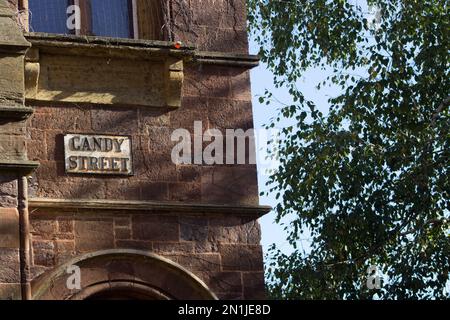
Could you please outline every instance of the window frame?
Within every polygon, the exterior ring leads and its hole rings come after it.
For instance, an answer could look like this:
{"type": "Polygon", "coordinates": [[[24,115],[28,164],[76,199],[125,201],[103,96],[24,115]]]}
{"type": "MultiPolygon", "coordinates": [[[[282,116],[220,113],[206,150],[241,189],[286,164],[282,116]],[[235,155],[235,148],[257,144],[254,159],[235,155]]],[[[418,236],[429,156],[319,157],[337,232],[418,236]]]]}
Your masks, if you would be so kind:
{"type": "MultiPolygon", "coordinates": [[[[81,29],[69,30],[68,34],[73,34],[79,36],[88,36],[92,35],[92,25],[91,27],[92,16],[90,10],[90,6],[86,5],[88,0],[68,0],[68,5],[77,5],[80,7],[81,15],[80,19],[81,29]]],[[[137,4],[137,0],[127,0],[129,7],[129,17],[130,21],[129,30],[130,30],[129,39],[139,39],[139,29],[137,4]]],[[[26,16],[24,20],[28,22],[25,26],[26,31],[29,32],[30,28],[29,11],[29,0],[19,0],[18,2],[20,11],[25,12],[26,16]]]]}

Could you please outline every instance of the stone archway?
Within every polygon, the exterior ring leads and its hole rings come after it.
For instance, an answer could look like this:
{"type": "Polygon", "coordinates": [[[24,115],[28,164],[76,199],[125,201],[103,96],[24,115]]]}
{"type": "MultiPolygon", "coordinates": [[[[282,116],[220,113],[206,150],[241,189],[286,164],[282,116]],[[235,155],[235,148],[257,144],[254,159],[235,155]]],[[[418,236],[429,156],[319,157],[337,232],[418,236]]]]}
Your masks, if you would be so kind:
{"type": "Polygon", "coordinates": [[[33,300],[65,300],[72,299],[76,300],[85,299],[110,300],[118,299],[123,300],[131,299],[152,300],[180,299],[184,300],[203,299],[217,299],[214,293],[197,277],[189,271],[172,261],[158,255],[138,250],[115,249],[95,252],[82,255],[58,267],[52,271],[44,274],[33,281],[32,288],[33,300]],[[70,290],[67,286],[67,280],[70,275],[67,271],[70,266],[76,266],[80,268],[81,282],[81,289],[70,290]]]}
{"type": "Polygon", "coordinates": [[[107,282],[94,285],[83,290],[71,297],[72,300],[169,300],[173,299],[162,292],[154,288],[141,284],[128,281],[118,281],[116,282],[107,282]]]}

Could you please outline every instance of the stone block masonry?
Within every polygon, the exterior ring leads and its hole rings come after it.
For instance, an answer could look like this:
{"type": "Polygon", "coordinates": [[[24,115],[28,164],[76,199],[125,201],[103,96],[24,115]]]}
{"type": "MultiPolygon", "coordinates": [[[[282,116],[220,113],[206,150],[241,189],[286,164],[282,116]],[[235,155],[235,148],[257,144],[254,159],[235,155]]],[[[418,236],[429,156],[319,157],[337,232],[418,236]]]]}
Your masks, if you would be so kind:
{"type": "Polygon", "coordinates": [[[62,214],[54,210],[39,209],[32,214],[31,221],[32,246],[33,250],[32,269],[33,278],[39,277],[62,263],[88,252],[110,249],[137,249],[163,256],[183,266],[194,273],[208,285],[219,298],[259,299],[264,297],[263,267],[260,240],[261,233],[259,225],[252,216],[220,214],[179,214],[135,212],[131,214],[124,212],[115,212],[99,214],[91,212],[67,211],[62,214]]]}
{"type": "Polygon", "coordinates": [[[171,0],[171,30],[153,29],[168,13],[156,3],[138,0],[140,39],[116,39],[40,34],[25,34],[16,22],[15,1],[0,1],[0,299],[83,299],[87,298],[140,299],[264,299],[265,295],[261,231],[257,219],[270,208],[259,206],[256,164],[177,164],[171,161],[172,148],[178,143],[170,139],[174,130],[183,128],[194,134],[194,122],[201,121],[203,129],[252,129],[253,123],[249,69],[258,64],[258,57],[248,55],[245,0],[171,0]],[[72,140],[71,151],[108,152],[121,142],[97,138],[126,137],[131,140],[125,156],[132,160],[133,170],[126,175],[108,175],[89,172],[67,172],[64,136],[93,137],[98,140],[72,140]],[[67,288],[68,267],[76,266],[81,270],[80,289],[67,288]],[[183,42],[180,49],[175,49],[174,40],[183,42]]]}
{"type": "Polygon", "coordinates": [[[170,136],[174,129],[182,128],[193,130],[194,121],[202,121],[205,131],[209,128],[253,128],[251,96],[240,93],[250,90],[248,71],[242,68],[233,68],[210,65],[187,66],[181,108],[174,110],[150,110],[145,107],[132,107],[85,105],[68,105],[36,106],[34,115],[27,121],[28,155],[31,160],[40,160],[40,166],[33,177],[31,195],[38,198],[59,198],[64,199],[101,198],[122,200],[199,201],[207,203],[258,205],[256,165],[231,166],[227,165],[177,165],[171,162],[171,152],[176,143],[170,140],[170,136]],[[93,177],[64,175],[64,136],[67,132],[84,134],[89,133],[119,135],[130,135],[132,139],[134,166],[134,176],[122,178],[93,177]]]}

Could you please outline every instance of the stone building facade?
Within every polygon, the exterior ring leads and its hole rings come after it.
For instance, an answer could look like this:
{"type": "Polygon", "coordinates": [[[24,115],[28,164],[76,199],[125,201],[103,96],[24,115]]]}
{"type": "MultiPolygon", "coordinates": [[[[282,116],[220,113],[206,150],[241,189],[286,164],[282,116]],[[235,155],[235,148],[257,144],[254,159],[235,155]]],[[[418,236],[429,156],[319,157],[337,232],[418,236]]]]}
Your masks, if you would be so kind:
{"type": "Polygon", "coordinates": [[[246,130],[253,127],[249,70],[258,64],[257,57],[249,55],[246,28],[245,0],[133,0],[134,39],[111,38],[76,34],[70,35],[30,32],[30,1],[0,1],[0,299],[252,299],[264,298],[263,258],[260,243],[260,229],[257,219],[271,208],[258,205],[257,177],[255,164],[238,164],[174,163],[170,157],[175,143],[170,134],[181,127],[191,133],[192,140],[198,139],[193,122],[201,120],[202,130],[236,128],[246,130]],[[67,172],[66,146],[64,137],[69,134],[115,136],[127,137],[131,143],[132,173],[127,175],[80,173],[67,172]],[[79,272],[80,287],[76,286],[77,267],[79,272]]]}

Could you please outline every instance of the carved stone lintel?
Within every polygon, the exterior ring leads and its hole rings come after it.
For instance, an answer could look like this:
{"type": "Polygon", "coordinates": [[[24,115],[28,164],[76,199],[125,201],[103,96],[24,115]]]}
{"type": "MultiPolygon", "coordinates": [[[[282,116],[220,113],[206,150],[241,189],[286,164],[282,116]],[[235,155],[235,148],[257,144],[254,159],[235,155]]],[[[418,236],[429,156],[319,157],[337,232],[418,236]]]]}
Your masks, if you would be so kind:
{"type": "Polygon", "coordinates": [[[170,47],[164,47],[159,43],[146,43],[121,40],[120,42],[109,43],[100,38],[94,37],[91,42],[80,42],[80,39],[64,36],[57,37],[44,34],[35,35],[28,36],[33,46],[27,55],[25,68],[26,98],[29,103],[33,101],[73,103],[79,104],[83,103],[109,105],[158,107],[165,108],[180,108],[183,77],[183,58],[172,52],[170,47]]]}

